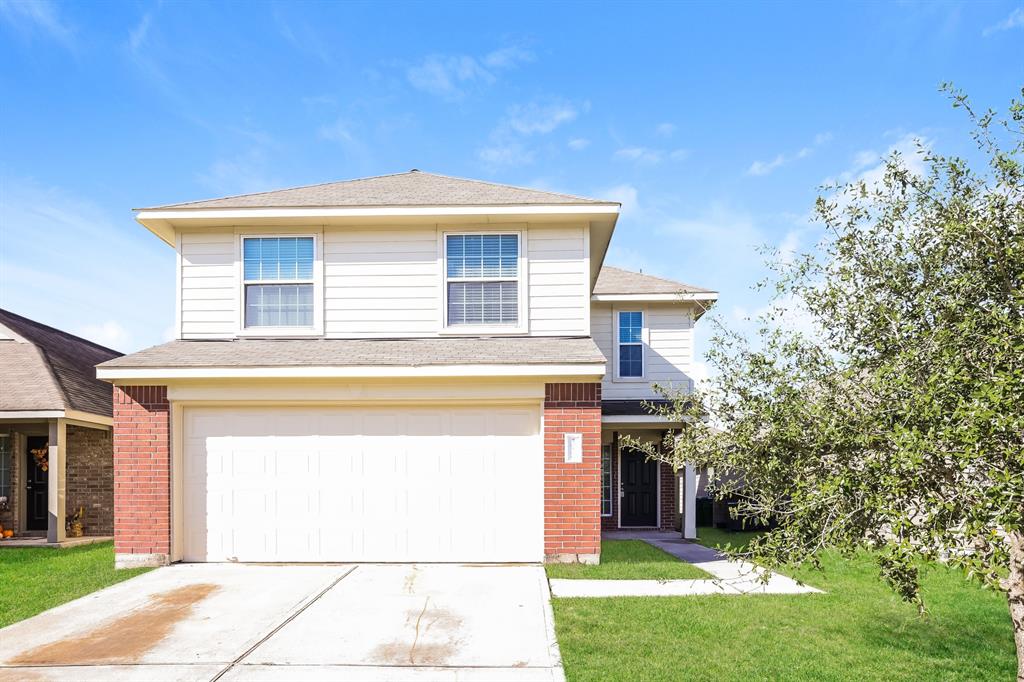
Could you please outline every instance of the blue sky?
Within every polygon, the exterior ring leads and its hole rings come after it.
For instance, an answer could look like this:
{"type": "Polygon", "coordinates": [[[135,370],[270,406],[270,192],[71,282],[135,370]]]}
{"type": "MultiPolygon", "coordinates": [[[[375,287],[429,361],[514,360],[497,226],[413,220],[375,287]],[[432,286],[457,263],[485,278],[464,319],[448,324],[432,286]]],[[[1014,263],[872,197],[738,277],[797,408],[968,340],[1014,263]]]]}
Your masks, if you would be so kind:
{"type": "Polygon", "coordinates": [[[624,209],[607,262],[720,290],[720,316],[737,321],[765,305],[765,295],[749,288],[764,275],[757,245],[804,249],[815,241],[816,228],[806,221],[822,181],[870,174],[888,149],[911,149],[915,137],[943,152],[967,152],[966,122],[936,90],[941,81],[952,80],[982,105],[1003,107],[1024,83],[1024,7],[1021,3],[595,4],[572,3],[342,4],[56,3],[0,1],[0,306],[129,352],[167,339],[173,322],[173,251],[134,222],[130,208],[408,170],[412,168],[623,201],[624,209]]]}

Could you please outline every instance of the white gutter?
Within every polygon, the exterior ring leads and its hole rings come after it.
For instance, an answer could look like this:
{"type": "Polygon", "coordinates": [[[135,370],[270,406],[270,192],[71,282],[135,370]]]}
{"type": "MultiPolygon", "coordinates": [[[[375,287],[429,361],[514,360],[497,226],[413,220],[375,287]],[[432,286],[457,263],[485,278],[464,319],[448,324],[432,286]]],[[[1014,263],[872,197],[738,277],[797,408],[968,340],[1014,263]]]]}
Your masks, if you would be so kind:
{"type": "Polygon", "coordinates": [[[540,377],[589,376],[602,377],[605,373],[605,363],[538,365],[437,365],[413,367],[371,367],[367,366],[339,367],[334,366],[241,367],[141,368],[97,368],[97,378],[110,381],[127,380],[284,378],[401,378],[488,377],[540,377]]]}
{"type": "Polygon", "coordinates": [[[112,417],[71,409],[66,410],[14,410],[0,411],[0,419],[6,420],[29,419],[56,419],[60,418],[71,420],[77,423],[90,424],[108,426],[112,425],[113,421],[112,417]]]}

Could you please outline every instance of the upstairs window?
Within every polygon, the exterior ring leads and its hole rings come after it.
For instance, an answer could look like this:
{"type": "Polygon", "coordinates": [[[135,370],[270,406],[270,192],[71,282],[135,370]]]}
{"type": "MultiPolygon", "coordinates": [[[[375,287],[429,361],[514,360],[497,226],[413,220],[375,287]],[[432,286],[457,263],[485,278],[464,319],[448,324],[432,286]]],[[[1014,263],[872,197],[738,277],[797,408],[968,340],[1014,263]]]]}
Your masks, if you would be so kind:
{"type": "Polygon", "coordinates": [[[618,315],[618,376],[622,378],[642,378],[644,374],[643,329],[643,313],[639,311],[620,311],[618,315]]]}
{"type": "Polygon", "coordinates": [[[519,325],[519,236],[515,234],[477,234],[473,235],[447,235],[445,245],[446,253],[447,321],[448,326],[467,325],[519,325]]]}
{"type": "Polygon", "coordinates": [[[246,328],[314,327],[314,237],[298,237],[244,237],[242,243],[243,256],[244,316],[246,328]]]}

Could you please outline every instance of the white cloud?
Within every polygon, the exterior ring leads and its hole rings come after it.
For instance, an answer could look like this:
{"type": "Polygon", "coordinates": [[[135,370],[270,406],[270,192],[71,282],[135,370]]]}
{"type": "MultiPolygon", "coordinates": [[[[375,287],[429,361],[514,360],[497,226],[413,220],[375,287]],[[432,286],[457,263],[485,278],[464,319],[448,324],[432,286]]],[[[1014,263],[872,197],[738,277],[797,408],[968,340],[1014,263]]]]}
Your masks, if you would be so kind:
{"type": "Polygon", "coordinates": [[[116,350],[132,347],[132,335],[122,324],[115,320],[108,320],[101,323],[93,323],[84,325],[72,333],[109,348],[116,350]]]}
{"type": "Polygon", "coordinates": [[[153,16],[153,12],[146,12],[143,16],[139,23],[129,32],[128,46],[131,52],[136,53],[145,45],[152,24],[153,16]]]}
{"type": "Polygon", "coordinates": [[[806,158],[813,154],[816,148],[826,144],[832,140],[833,136],[829,131],[816,134],[812,145],[802,147],[793,154],[780,153],[768,161],[754,160],[745,172],[749,175],[756,176],[764,176],[770,174],[779,168],[793,161],[806,158]]]}
{"type": "Polygon", "coordinates": [[[551,132],[561,125],[575,120],[578,115],[578,109],[572,104],[563,100],[552,100],[544,102],[531,102],[525,105],[514,105],[508,110],[507,123],[510,128],[521,135],[546,134],[551,132]]]}
{"type": "Polygon", "coordinates": [[[674,134],[677,129],[677,126],[671,123],[666,122],[658,125],[655,130],[656,135],[663,137],[670,137],[674,134]]]}
{"type": "Polygon", "coordinates": [[[664,151],[640,146],[634,146],[617,149],[613,155],[615,159],[632,161],[645,164],[655,164],[660,162],[664,155],[664,151]]]}
{"type": "MultiPolygon", "coordinates": [[[[505,115],[490,134],[488,143],[477,151],[478,158],[487,166],[493,168],[504,166],[519,166],[532,163],[536,156],[536,151],[526,146],[524,139],[548,134],[563,125],[575,120],[581,111],[589,110],[589,103],[576,104],[560,98],[543,98],[524,104],[513,105],[508,108],[505,115]]],[[[584,140],[580,149],[590,142],[584,140]]]]}
{"type": "Polygon", "coordinates": [[[786,162],[786,158],[783,154],[779,154],[772,161],[754,161],[750,166],[746,172],[750,175],[761,176],[769,174],[781,166],[786,162]]]}
{"type": "Polygon", "coordinates": [[[859,151],[854,155],[851,166],[834,178],[827,178],[823,184],[827,185],[857,181],[863,181],[870,186],[880,182],[885,172],[885,158],[895,153],[900,154],[906,167],[913,173],[920,175],[925,172],[925,163],[920,149],[928,150],[932,143],[927,137],[913,133],[906,133],[889,146],[883,155],[870,150],[859,151]]]}
{"type": "Polygon", "coordinates": [[[520,142],[511,142],[503,144],[497,143],[478,149],[478,158],[490,167],[509,166],[520,166],[529,164],[534,160],[535,154],[532,150],[528,150],[520,142]]]}
{"type": "Polygon", "coordinates": [[[587,148],[591,143],[590,139],[582,138],[573,138],[568,141],[567,146],[571,149],[575,151],[580,151],[587,148]]]}
{"type": "Polygon", "coordinates": [[[197,179],[214,192],[223,195],[267,191],[281,184],[270,172],[266,155],[260,148],[253,148],[236,156],[217,159],[211,163],[207,170],[198,174],[197,179]]]}
{"type": "Polygon", "coordinates": [[[357,141],[351,130],[351,124],[343,118],[339,118],[333,123],[319,127],[318,136],[322,139],[335,142],[342,144],[351,144],[357,141]]]}
{"type": "Polygon", "coordinates": [[[669,151],[662,149],[652,148],[641,146],[627,146],[614,151],[613,158],[617,160],[631,161],[640,164],[655,165],[667,158],[673,161],[680,161],[686,159],[689,155],[689,150],[681,148],[669,151]]]}
{"type": "Polygon", "coordinates": [[[56,4],[47,0],[0,0],[0,16],[27,39],[31,39],[37,34],[42,34],[70,49],[75,48],[75,28],[63,19],[56,4]]]}
{"type": "Polygon", "coordinates": [[[508,69],[513,68],[522,63],[528,63],[534,61],[535,57],[533,53],[520,47],[512,46],[494,50],[483,58],[484,65],[493,69],[508,69]]]}
{"type": "Polygon", "coordinates": [[[628,184],[621,184],[609,188],[600,192],[596,195],[622,204],[621,214],[633,217],[640,211],[640,205],[638,199],[638,192],[635,186],[628,184]]]}
{"type": "Polygon", "coordinates": [[[533,61],[535,55],[524,49],[513,46],[495,50],[480,58],[462,54],[430,54],[418,63],[406,68],[406,78],[414,88],[447,99],[455,100],[464,96],[468,87],[477,84],[491,84],[497,80],[497,72],[514,68],[523,63],[533,61]]]}
{"type": "Polygon", "coordinates": [[[1005,19],[984,29],[982,35],[986,37],[995,33],[1024,27],[1024,7],[1017,7],[1005,19]]]}

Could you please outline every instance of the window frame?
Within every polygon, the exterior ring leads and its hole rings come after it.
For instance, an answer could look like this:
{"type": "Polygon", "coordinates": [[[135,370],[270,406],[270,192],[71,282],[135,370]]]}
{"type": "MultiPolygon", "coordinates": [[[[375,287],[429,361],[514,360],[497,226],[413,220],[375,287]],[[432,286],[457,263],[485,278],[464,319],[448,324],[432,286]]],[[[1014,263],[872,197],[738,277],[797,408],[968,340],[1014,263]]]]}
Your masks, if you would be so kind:
{"type": "Polygon", "coordinates": [[[612,316],[612,332],[614,339],[614,365],[612,375],[614,382],[646,382],[648,372],[647,351],[649,344],[649,335],[648,318],[646,306],[613,307],[612,316]],[[624,376],[620,374],[621,369],[620,360],[620,348],[623,345],[631,346],[636,345],[640,347],[641,372],[640,376],[624,376]],[[623,344],[620,339],[620,317],[621,313],[639,313],[641,317],[641,338],[639,342],[628,342],[623,344]]]}
{"type": "Polygon", "coordinates": [[[236,234],[236,277],[238,285],[238,297],[237,336],[255,338],[280,337],[317,337],[323,335],[324,301],[322,241],[322,233],[305,231],[297,232],[278,231],[270,232],[247,231],[236,234]],[[245,280],[244,263],[244,244],[246,239],[259,239],[262,238],[312,238],[313,244],[312,279],[280,280],[245,280]],[[313,284],[313,322],[311,326],[264,326],[254,327],[246,326],[246,286],[254,284],[313,284]]]}
{"type": "Polygon", "coordinates": [[[601,495],[600,499],[601,509],[601,517],[609,518],[613,516],[614,506],[613,502],[614,484],[614,480],[612,467],[614,466],[613,444],[602,444],[601,455],[601,478],[600,487],[601,495]],[[605,481],[607,475],[607,489],[608,497],[605,499],[605,492],[606,488],[605,481]],[[606,472],[605,468],[606,459],[608,467],[606,472]],[[607,512],[604,510],[607,502],[607,512]]]}
{"type": "Polygon", "coordinates": [[[526,252],[527,238],[526,229],[511,229],[506,226],[476,226],[455,230],[441,230],[439,234],[438,249],[440,266],[442,321],[442,327],[439,333],[443,335],[501,335],[524,334],[528,332],[528,320],[527,295],[528,281],[526,252]],[[492,236],[513,235],[517,237],[517,277],[470,278],[448,277],[447,248],[448,236],[477,236],[492,236]],[[515,281],[517,285],[517,322],[513,324],[450,324],[449,319],[448,296],[449,282],[501,282],[503,281],[515,281]]]}

